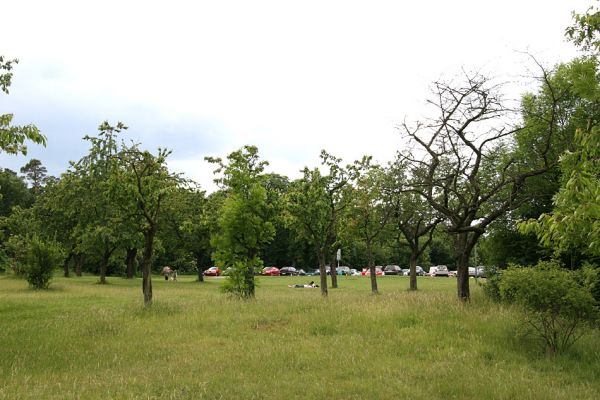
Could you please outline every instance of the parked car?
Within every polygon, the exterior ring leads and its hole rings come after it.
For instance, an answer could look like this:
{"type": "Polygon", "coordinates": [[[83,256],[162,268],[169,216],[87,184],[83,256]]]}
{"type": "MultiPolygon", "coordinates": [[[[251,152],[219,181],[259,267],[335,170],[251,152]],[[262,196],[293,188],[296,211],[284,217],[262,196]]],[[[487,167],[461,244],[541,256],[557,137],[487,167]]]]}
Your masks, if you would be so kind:
{"type": "Polygon", "coordinates": [[[305,276],[309,274],[303,269],[300,269],[298,270],[297,271],[299,276],[305,276]]]}
{"type": "Polygon", "coordinates": [[[350,268],[347,266],[341,266],[336,268],[337,275],[344,275],[349,276],[350,274],[350,268]]]}
{"type": "Polygon", "coordinates": [[[451,277],[457,277],[458,274],[457,271],[448,271],[448,276],[451,277]]]}
{"type": "Polygon", "coordinates": [[[315,276],[320,275],[320,272],[318,268],[317,269],[309,271],[305,274],[308,276],[315,276]]]}
{"type": "MultiPolygon", "coordinates": [[[[423,268],[420,266],[416,266],[415,268],[417,277],[418,276],[428,276],[429,274],[425,272],[423,268]]],[[[402,270],[405,276],[410,276],[410,269],[404,269],[402,270]]]]}
{"type": "Polygon", "coordinates": [[[279,270],[281,276],[298,276],[299,274],[295,267],[284,267],[279,270]]]}
{"type": "Polygon", "coordinates": [[[484,266],[479,266],[477,267],[470,267],[468,268],[468,272],[470,277],[486,277],[486,273],[485,268],[484,266]]]}
{"type": "Polygon", "coordinates": [[[355,269],[351,269],[350,271],[350,275],[353,276],[361,276],[361,272],[355,269]]]}
{"type": "Polygon", "coordinates": [[[403,275],[403,271],[399,266],[395,265],[387,265],[384,269],[385,275],[397,275],[401,276],[403,275]]]}
{"type": "Polygon", "coordinates": [[[204,271],[203,274],[205,276],[217,276],[221,275],[221,270],[217,267],[210,267],[210,268],[204,271]]]}
{"type": "MultiPolygon", "coordinates": [[[[376,276],[383,276],[384,274],[382,267],[378,266],[376,268],[375,266],[376,276]]],[[[367,268],[364,272],[363,276],[370,276],[371,274],[369,269],[367,268]]]]}
{"type": "Polygon", "coordinates": [[[429,273],[432,276],[448,276],[448,269],[446,265],[439,265],[437,266],[431,267],[429,273]]]}
{"type": "Polygon", "coordinates": [[[267,267],[263,268],[261,275],[266,276],[279,276],[280,274],[280,270],[276,267],[267,267]]]}

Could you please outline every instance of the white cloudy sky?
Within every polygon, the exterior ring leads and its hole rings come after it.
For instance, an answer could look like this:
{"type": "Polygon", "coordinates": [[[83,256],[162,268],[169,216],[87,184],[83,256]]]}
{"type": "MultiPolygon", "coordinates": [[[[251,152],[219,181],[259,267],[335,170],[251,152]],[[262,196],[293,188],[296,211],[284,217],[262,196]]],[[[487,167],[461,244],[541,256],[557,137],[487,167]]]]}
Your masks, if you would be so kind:
{"type": "Polygon", "coordinates": [[[431,81],[456,75],[462,68],[486,71],[503,80],[518,80],[531,66],[523,51],[529,51],[549,66],[577,55],[572,45],[565,42],[563,32],[571,22],[571,11],[584,12],[592,0],[518,0],[343,1],[260,1],[185,1],[181,0],[159,1],[44,1],[14,0],[1,4],[0,54],[19,59],[10,96],[0,95],[0,113],[13,112],[17,123],[35,123],[49,139],[46,149],[31,145],[28,157],[0,155],[0,166],[16,170],[32,157],[40,159],[55,176],[67,169],[69,160],[78,160],[88,149],[82,136],[94,133],[102,120],[123,121],[130,127],[127,137],[142,142],[145,148],[167,147],[173,150],[170,166],[210,188],[211,168],[202,158],[207,155],[224,155],[246,144],[255,144],[274,171],[294,177],[304,165],[317,166],[321,148],[350,161],[370,153],[382,162],[390,160],[401,144],[395,126],[405,118],[418,119],[431,81]]]}

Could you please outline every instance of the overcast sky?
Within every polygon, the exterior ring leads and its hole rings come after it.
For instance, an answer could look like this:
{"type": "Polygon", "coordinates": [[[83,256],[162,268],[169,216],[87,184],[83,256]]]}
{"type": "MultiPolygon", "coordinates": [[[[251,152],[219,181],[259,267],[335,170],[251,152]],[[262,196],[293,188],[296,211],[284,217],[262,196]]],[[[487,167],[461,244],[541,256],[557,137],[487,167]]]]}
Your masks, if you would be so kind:
{"type": "Polygon", "coordinates": [[[0,55],[19,59],[9,96],[0,95],[0,113],[13,113],[16,123],[35,123],[49,139],[46,149],[32,144],[27,157],[0,155],[0,166],[17,170],[31,158],[39,158],[54,176],[66,171],[69,160],[78,160],[89,148],[81,137],[94,133],[101,121],[122,122],[131,127],[125,137],[141,142],[145,148],[167,147],[173,150],[168,165],[211,189],[212,169],[203,156],[222,156],[246,144],[257,144],[262,158],[270,162],[271,170],[295,178],[303,166],[317,167],[321,148],[350,161],[369,153],[381,162],[388,162],[402,143],[395,127],[405,118],[413,121],[421,116],[431,81],[455,77],[462,69],[481,70],[503,80],[522,82],[533,66],[523,52],[528,51],[549,66],[577,55],[572,45],[564,41],[564,30],[571,22],[571,11],[585,12],[591,0],[419,1],[230,1],[61,1],[12,0],[1,4],[0,55]]]}

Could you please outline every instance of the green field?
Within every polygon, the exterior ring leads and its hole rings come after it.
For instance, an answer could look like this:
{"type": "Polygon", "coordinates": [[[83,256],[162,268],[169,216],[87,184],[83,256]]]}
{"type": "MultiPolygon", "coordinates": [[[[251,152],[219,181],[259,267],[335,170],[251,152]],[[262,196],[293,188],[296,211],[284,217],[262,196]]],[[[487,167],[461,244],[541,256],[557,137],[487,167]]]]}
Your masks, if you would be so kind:
{"type": "Polygon", "coordinates": [[[180,277],[179,282],[166,282],[158,277],[154,279],[154,303],[149,310],[142,306],[141,280],[109,279],[109,286],[96,285],[97,277],[56,278],[48,291],[30,291],[25,281],[0,275],[0,399],[328,399],[599,399],[600,391],[600,338],[597,331],[587,335],[567,353],[553,358],[546,357],[536,341],[521,333],[518,313],[485,300],[479,287],[472,281],[472,303],[464,305],[457,303],[453,278],[420,278],[418,293],[407,292],[408,280],[403,277],[383,277],[379,282],[381,294],[373,297],[366,277],[340,277],[340,289],[332,290],[328,299],[322,299],[318,289],[289,289],[288,283],[303,283],[307,279],[275,277],[261,278],[255,301],[235,301],[220,293],[221,278],[198,284],[193,277],[180,277]]]}

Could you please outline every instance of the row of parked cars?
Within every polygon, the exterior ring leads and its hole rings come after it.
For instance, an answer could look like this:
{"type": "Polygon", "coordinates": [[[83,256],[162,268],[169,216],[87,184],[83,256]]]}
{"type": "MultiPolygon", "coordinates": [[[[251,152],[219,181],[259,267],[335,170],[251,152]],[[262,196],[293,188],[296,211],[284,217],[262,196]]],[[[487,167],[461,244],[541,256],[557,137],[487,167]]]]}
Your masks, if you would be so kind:
{"type": "MultiPolygon", "coordinates": [[[[285,267],[281,268],[273,267],[265,267],[256,275],[271,276],[297,276],[320,275],[319,269],[307,272],[302,269],[297,269],[294,267],[285,267]]],[[[457,275],[457,271],[450,271],[446,265],[431,266],[428,273],[420,266],[416,266],[416,272],[417,276],[441,276],[452,277],[457,275]]],[[[380,266],[375,266],[375,272],[377,276],[389,275],[406,276],[410,276],[410,269],[403,269],[396,265],[389,265],[384,267],[380,266]]],[[[371,272],[367,267],[361,271],[345,266],[336,267],[336,275],[357,276],[370,276],[371,272]]],[[[231,268],[222,271],[217,267],[211,267],[202,273],[206,276],[212,276],[229,275],[231,268]]],[[[481,266],[477,267],[469,267],[469,276],[476,277],[486,277],[485,267],[481,266]]],[[[326,265],[326,271],[327,275],[331,275],[331,268],[326,265]]]]}

